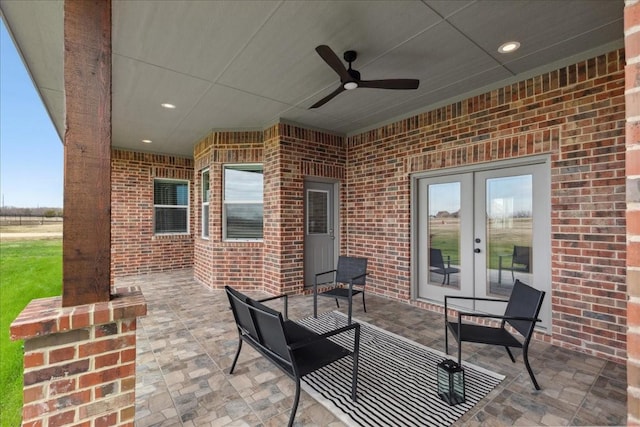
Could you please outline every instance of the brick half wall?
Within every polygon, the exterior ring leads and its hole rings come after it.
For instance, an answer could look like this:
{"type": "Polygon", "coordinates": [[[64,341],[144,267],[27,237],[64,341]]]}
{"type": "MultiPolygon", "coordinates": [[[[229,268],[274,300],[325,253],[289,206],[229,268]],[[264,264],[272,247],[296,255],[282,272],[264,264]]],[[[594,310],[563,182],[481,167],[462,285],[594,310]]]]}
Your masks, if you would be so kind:
{"type": "Polygon", "coordinates": [[[133,426],[135,415],[136,329],[137,317],[146,315],[146,303],[139,289],[135,288],[117,289],[112,301],[71,307],[62,307],[60,297],[32,300],[11,325],[11,338],[15,340],[24,339],[24,382],[22,426],[60,426],[71,425],[96,426],[133,426]]]}

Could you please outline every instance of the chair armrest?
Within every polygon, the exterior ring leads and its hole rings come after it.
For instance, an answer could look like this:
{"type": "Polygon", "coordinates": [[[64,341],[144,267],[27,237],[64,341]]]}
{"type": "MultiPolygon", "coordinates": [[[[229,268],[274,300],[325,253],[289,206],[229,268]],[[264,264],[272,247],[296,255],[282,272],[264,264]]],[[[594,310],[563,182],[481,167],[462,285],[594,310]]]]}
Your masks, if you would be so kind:
{"type": "Polygon", "coordinates": [[[325,274],[337,272],[336,271],[335,269],[327,271],[323,272],[317,273],[315,275],[316,279],[317,277],[325,274]]]}
{"type": "Polygon", "coordinates": [[[475,301],[481,301],[502,302],[509,302],[509,300],[497,298],[493,298],[473,297],[466,297],[454,295],[445,295],[444,298],[444,305],[446,308],[447,304],[447,300],[452,299],[459,299],[475,301]]]}
{"type": "Polygon", "coordinates": [[[473,300],[482,301],[501,302],[508,302],[508,300],[492,298],[476,297],[455,296],[451,295],[445,295],[445,304],[448,298],[449,299],[454,299],[473,300]]]}
{"type": "Polygon", "coordinates": [[[444,298],[444,305],[445,321],[447,318],[447,314],[448,310],[447,305],[448,299],[472,300],[479,301],[499,302],[503,302],[507,303],[509,301],[507,300],[493,298],[477,297],[456,296],[450,295],[445,295],[444,298]]]}
{"type": "Polygon", "coordinates": [[[334,270],[331,270],[319,273],[316,273],[314,277],[314,293],[318,292],[317,291],[317,286],[320,285],[334,282],[334,281],[333,277],[331,280],[319,283],[318,282],[318,277],[324,275],[331,273],[335,273],[336,272],[335,268],[334,270]]]}
{"type": "Polygon", "coordinates": [[[280,295],[274,296],[256,300],[258,302],[264,302],[271,301],[277,299],[284,299],[284,307],[283,312],[285,321],[287,318],[288,320],[288,295],[286,294],[282,294],[280,295]]]}
{"type": "Polygon", "coordinates": [[[352,323],[352,324],[321,334],[290,344],[289,346],[291,350],[295,350],[309,345],[314,343],[318,341],[322,341],[332,336],[354,329],[356,335],[354,340],[359,341],[360,333],[360,324],[356,323],[352,323]]]}
{"type": "Polygon", "coordinates": [[[364,273],[350,278],[350,284],[353,284],[353,281],[359,279],[368,275],[368,273],[366,272],[364,273]]]}
{"type": "Polygon", "coordinates": [[[533,321],[540,322],[541,319],[529,317],[517,316],[508,316],[488,314],[481,313],[467,312],[458,312],[458,318],[461,318],[463,316],[483,318],[493,318],[503,320],[516,320],[533,321]]]}

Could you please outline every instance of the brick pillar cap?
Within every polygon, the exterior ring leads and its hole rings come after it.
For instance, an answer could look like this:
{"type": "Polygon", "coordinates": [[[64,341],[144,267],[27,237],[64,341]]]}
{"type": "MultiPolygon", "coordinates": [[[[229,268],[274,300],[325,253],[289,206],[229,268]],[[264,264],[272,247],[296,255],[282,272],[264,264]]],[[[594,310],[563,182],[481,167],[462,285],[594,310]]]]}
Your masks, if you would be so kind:
{"type": "Polygon", "coordinates": [[[139,287],[116,288],[109,301],[70,307],[62,307],[62,300],[60,296],[32,300],[12,323],[10,327],[11,340],[27,339],[97,325],[109,323],[119,320],[141,317],[147,315],[147,308],[146,301],[139,287]]]}

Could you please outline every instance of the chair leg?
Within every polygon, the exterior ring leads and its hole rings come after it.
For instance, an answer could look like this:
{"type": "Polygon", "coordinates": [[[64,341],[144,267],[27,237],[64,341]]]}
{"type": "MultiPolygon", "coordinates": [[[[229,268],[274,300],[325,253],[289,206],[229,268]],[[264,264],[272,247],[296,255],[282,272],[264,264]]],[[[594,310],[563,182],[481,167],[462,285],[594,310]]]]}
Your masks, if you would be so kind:
{"type": "Polygon", "coordinates": [[[339,309],[339,302],[337,298],[335,299],[336,305],[339,309]]]}
{"type": "Polygon", "coordinates": [[[314,293],[313,300],[314,318],[317,318],[317,284],[314,283],[314,293]]]}
{"type": "Polygon", "coordinates": [[[513,363],[515,363],[515,359],[512,353],[509,348],[510,347],[505,346],[505,348],[513,363]]]}
{"type": "Polygon", "coordinates": [[[242,346],[243,341],[241,340],[243,339],[239,338],[239,343],[238,348],[233,361],[232,365],[230,369],[230,374],[233,374],[234,369],[238,359],[242,346]]]}
{"type": "MultiPolygon", "coordinates": [[[[445,354],[448,355],[448,328],[447,324],[446,317],[445,317],[445,354]]],[[[446,309],[445,311],[445,316],[446,316],[446,309]]]]}
{"type": "Polygon", "coordinates": [[[299,401],[300,395],[300,379],[296,377],[296,388],[293,405],[290,416],[288,424],[288,427],[292,427],[295,417],[299,401]]]}
{"type": "Polygon", "coordinates": [[[536,390],[540,390],[541,389],[535,377],[528,360],[528,348],[525,346],[523,349],[523,357],[525,365],[526,368],[530,376],[532,382],[536,390]]]}
{"type": "Polygon", "coordinates": [[[360,330],[358,327],[355,332],[354,341],[354,349],[352,355],[353,360],[352,377],[352,400],[355,402],[357,399],[357,385],[358,375],[359,353],[360,330]]]}
{"type": "Polygon", "coordinates": [[[445,273],[443,276],[443,280],[442,285],[445,285],[447,276],[445,273]]]}
{"type": "Polygon", "coordinates": [[[348,302],[348,325],[351,325],[352,313],[352,299],[349,299],[348,302]]]}
{"type": "Polygon", "coordinates": [[[363,306],[364,312],[367,312],[366,308],[365,295],[364,291],[363,289],[362,296],[363,306]]]}

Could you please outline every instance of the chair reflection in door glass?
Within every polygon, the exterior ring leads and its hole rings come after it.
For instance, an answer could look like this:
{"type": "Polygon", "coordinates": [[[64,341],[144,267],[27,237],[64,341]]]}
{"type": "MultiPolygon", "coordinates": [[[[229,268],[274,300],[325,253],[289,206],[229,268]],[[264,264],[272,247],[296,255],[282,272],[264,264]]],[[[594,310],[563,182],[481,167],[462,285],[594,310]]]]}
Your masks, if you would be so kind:
{"type": "Polygon", "coordinates": [[[503,255],[499,255],[498,276],[498,283],[502,283],[502,270],[512,271],[512,283],[515,282],[515,272],[530,273],[531,271],[531,248],[527,246],[520,246],[514,245],[513,252],[512,254],[503,255]],[[508,261],[509,257],[512,261],[508,261]]]}
{"type": "Polygon", "coordinates": [[[451,257],[446,255],[446,264],[441,250],[434,248],[430,248],[430,272],[438,274],[443,275],[442,285],[450,285],[450,275],[455,274],[460,272],[460,269],[455,267],[451,267],[451,257]]]}

